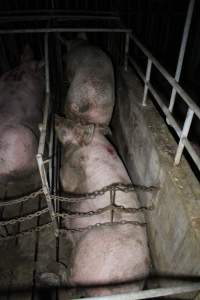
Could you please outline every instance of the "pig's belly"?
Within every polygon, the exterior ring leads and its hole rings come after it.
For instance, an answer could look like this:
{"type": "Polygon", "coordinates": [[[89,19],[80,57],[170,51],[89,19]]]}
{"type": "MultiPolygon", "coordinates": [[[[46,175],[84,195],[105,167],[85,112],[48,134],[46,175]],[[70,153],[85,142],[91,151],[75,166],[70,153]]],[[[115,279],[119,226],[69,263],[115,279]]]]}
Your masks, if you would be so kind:
{"type": "Polygon", "coordinates": [[[112,284],[119,284],[143,280],[148,275],[149,263],[148,249],[146,241],[146,232],[144,228],[131,225],[117,225],[112,227],[97,228],[90,231],[84,235],[79,241],[73,257],[72,264],[70,281],[72,285],[79,285],[90,286],[112,284]]]}
{"type": "Polygon", "coordinates": [[[30,173],[32,169],[35,169],[36,165],[36,158],[35,156],[37,152],[37,142],[36,138],[31,130],[20,125],[16,126],[10,126],[8,125],[4,127],[2,126],[0,130],[0,180],[12,178],[20,176],[21,177],[25,176],[30,173]]]}

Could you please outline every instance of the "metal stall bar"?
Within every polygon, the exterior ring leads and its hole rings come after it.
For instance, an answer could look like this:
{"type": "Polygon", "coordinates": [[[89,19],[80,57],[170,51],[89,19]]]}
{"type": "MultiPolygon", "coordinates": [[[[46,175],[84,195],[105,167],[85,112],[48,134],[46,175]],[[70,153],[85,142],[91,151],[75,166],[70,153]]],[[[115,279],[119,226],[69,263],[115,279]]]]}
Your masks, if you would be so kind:
{"type": "Polygon", "coordinates": [[[28,28],[30,29],[2,29],[0,30],[0,34],[8,34],[27,33],[43,33],[62,32],[119,32],[125,33],[127,32],[131,33],[131,31],[130,29],[122,28],[44,28],[34,29],[28,28]]]}
{"type": "MultiPolygon", "coordinates": [[[[70,14],[72,15],[76,14],[74,15],[84,14],[85,16],[85,10],[79,10],[73,11],[75,10],[61,9],[42,9],[40,10],[36,9],[32,9],[30,10],[4,10],[0,11],[0,16],[3,15],[9,14],[13,15],[34,14],[39,15],[44,13],[47,14],[53,14],[51,13],[58,14],[58,13],[65,14],[65,12],[68,16],[70,14]]],[[[101,10],[101,15],[110,16],[118,16],[118,14],[114,11],[105,11],[101,10]]],[[[99,11],[91,10],[87,10],[88,15],[99,15],[99,11]]]]}
{"type": "Polygon", "coordinates": [[[189,107],[187,113],[187,115],[184,124],[180,139],[179,143],[175,157],[174,164],[177,165],[179,164],[184,147],[184,145],[182,141],[183,138],[186,139],[188,135],[192,121],[194,113],[189,107]]]}
{"type": "MultiPolygon", "coordinates": [[[[169,118],[171,126],[174,128],[177,133],[177,134],[180,138],[181,134],[181,129],[174,118],[171,114],[168,108],[163,102],[160,96],[159,95],[150,83],[148,81],[147,86],[149,90],[152,94],[160,107],[165,115],[169,118]]],[[[145,83],[145,77],[144,75],[136,63],[132,58],[129,58],[131,64],[134,67],[138,74],[145,83]]]]}
{"type": "Polygon", "coordinates": [[[120,21],[120,18],[117,16],[106,16],[100,15],[96,16],[84,15],[68,15],[64,14],[54,15],[41,15],[43,14],[35,15],[31,15],[15,16],[11,15],[7,16],[1,16],[1,13],[0,16],[0,22],[12,23],[13,22],[19,22],[30,21],[28,22],[35,21],[48,21],[52,19],[55,19],[59,21],[76,20],[76,21],[83,20],[115,20],[120,21]]]}
{"type": "MultiPolygon", "coordinates": [[[[200,283],[187,283],[183,286],[177,287],[163,288],[159,288],[146,290],[135,292],[128,293],[124,294],[120,294],[108,296],[99,297],[95,297],[83,298],[86,300],[133,300],[146,299],[159,298],[159,297],[175,295],[180,294],[192,292],[196,292],[200,290],[200,283]]],[[[79,299],[74,299],[77,300],[79,299]]]]}
{"type": "Polygon", "coordinates": [[[47,125],[49,113],[50,92],[49,79],[49,65],[48,44],[48,34],[46,33],[44,37],[45,59],[45,79],[46,83],[45,88],[45,102],[44,109],[43,122],[40,129],[41,131],[38,150],[37,159],[39,170],[42,182],[43,191],[45,195],[47,202],[47,204],[51,218],[53,223],[55,234],[57,237],[59,232],[58,230],[58,226],[55,214],[55,212],[50,195],[49,186],[48,182],[45,168],[43,158],[45,143],[46,137],[47,125]]]}
{"type": "Polygon", "coordinates": [[[146,106],[146,102],[148,90],[148,84],[150,80],[151,70],[152,66],[152,62],[151,59],[148,58],[148,61],[146,71],[146,76],[145,80],[144,91],[142,105],[145,106],[146,106]]]}
{"type": "MultiPolygon", "coordinates": [[[[180,78],[185,52],[188,38],[191,23],[193,12],[195,1],[196,0],[190,0],[190,2],[188,8],[185,24],[183,33],[181,45],[179,55],[176,71],[175,75],[175,79],[178,83],[180,78]]],[[[170,100],[169,108],[170,112],[172,112],[174,106],[176,94],[176,89],[173,87],[170,100]]]]}
{"type": "Polygon", "coordinates": [[[130,37],[141,50],[152,62],[155,66],[170,84],[175,88],[177,92],[183,99],[187,104],[194,112],[199,119],[200,119],[200,109],[199,107],[192,99],[181,87],[170,74],[158,61],[142,44],[136,37],[135,35],[131,34],[130,37]]]}
{"type": "Polygon", "coordinates": [[[130,38],[129,34],[130,35],[128,31],[125,35],[125,47],[124,56],[125,54],[124,61],[124,68],[126,72],[128,67],[128,62],[129,46],[129,42],[130,38]]]}
{"type": "MultiPolygon", "coordinates": [[[[133,65],[140,76],[147,85],[147,86],[152,93],[159,105],[170,122],[170,124],[175,130],[177,134],[188,151],[196,165],[200,170],[200,160],[197,155],[197,154],[192,147],[191,143],[188,141],[187,136],[191,123],[188,118],[182,131],[167,107],[166,107],[161,99],[158,94],[149,82],[147,82],[144,76],[139,67],[133,59],[129,57],[131,64],[133,65]],[[185,131],[182,133],[183,129],[185,131]]],[[[192,99],[181,87],[178,83],[169,73],[153,56],[139,41],[134,35],[130,35],[130,37],[141,50],[152,62],[155,66],[165,78],[182,98],[189,107],[192,112],[200,119],[200,109],[197,105],[192,99]]],[[[182,146],[179,146],[179,154],[183,152],[180,150],[182,146]]],[[[177,156],[175,164],[179,161],[177,153],[177,156]]],[[[191,122],[193,116],[190,113],[191,122]]]]}

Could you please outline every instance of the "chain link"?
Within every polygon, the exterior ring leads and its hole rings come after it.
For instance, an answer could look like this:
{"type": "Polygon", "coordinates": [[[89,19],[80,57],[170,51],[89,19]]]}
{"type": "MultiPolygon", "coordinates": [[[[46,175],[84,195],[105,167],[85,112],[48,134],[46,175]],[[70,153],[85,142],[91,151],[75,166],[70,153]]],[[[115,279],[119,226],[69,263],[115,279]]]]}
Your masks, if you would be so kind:
{"type": "Polygon", "coordinates": [[[48,228],[52,227],[53,223],[51,222],[48,223],[40,226],[38,226],[29,230],[24,231],[16,234],[14,235],[8,235],[4,237],[0,237],[0,243],[2,240],[2,242],[16,238],[20,238],[36,232],[39,232],[48,228]]]}
{"type": "Polygon", "coordinates": [[[43,189],[41,189],[28,195],[26,195],[17,199],[12,199],[7,201],[3,201],[3,203],[0,199],[0,207],[11,205],[12,205],[24,202],[30,199],[35,198],[39,195],[43,194],[43,189]]]}
{"type": "Polygon", "coordinates": [[[157,188],[159,187],[152,186],[148,187],[140,185],[131,184],[115,183],[113,184],[112,184],[102,188],[102,189],[89,193],[82,195],[69,194],[69,196],[63,197],[62,196],[50,195],[50,198],[53,200],[57,200],[61,202],[65,202],[74,203],[79,202],[84,200],[95,199],[96,197],[104,195],[106,192],[111,191],[121,191],[126,193],[134,191],[138,191],[151,192],[159,189],[157,188]]]}
{"type": "Polygon", "coordinates": [[[43,214],[47,212],[49,212],[49,211],[48,207],[47,207],[43,209],[35,212],[35,213],[30,214],[22,217],[10,219],[11,220],[0,221],[0,226],[12,225],[17,223],[27,221],[25,220],[30,220],[43,214]]]}
{"type": "MultiPolygon", "coordinates": [[[[104,195],[108,191],[112,192],[121,191],[126,193],[131,192],[136,190],[145,191],[153,191],[159,188],[152,186],[149,187],[130,184],[114,183],[99,190],[81,195],[70,194],[70,197],[62,197],[53,195],[49,195],[51,199],[60,201],[65,202],[74,203],[82,201],[82,200],[95,199],[96,197],[104,195]]],[[[153,209],[153,205],[146,207],[142,206],[138,208],[128,208],[123,206],[119,206],[114,203],[102,208],[98,209],[95,211],[81,212],[77,212],[69,211],[62,213],[56,213],[54,217],[69,218],[82,217],[86,217],[100,214],[106,211],[121,211],[125,213],[135,213],[153,209]]],[[[136,221],[128,221],[125,220],[117,222],[111,222],[99,223],[82,228],[61,228],[58,233],[69,231],[76,232],[80,232],[92,229],[97,227],[104,226],[123,225],[127,224],[131,224],[137,226],[144,226],[147,224],[136,221]]],[[[0,226],[12,225],[17,223],[26,221],[39,216],[49,211],[48,207],[31,214],[22,217],[10,219],[11,220],[0,221],[0,226]]],[[[4,237],[0,237],[0,241],[4,241],[10,239],[22,237],[28,234],[35,232],[39,232],[44,229],[51,227],[53,223],[49,221],[49,223],[36,227],[30,230],[24,231],[14,235],[8,235],[4,237]]],[[[30,199],[35,198],[39,195],[43,194],[43,190],[41,189],[31,194],[17,199],[4,202],[0,202],[0,207],[24,202],[30,199]]]]}
{"type": "Polygon", "coordinates": [[[119,206],[114,204],[113,205],[109,205],[103,208],[98,209],[94,211],[82,212],[66,211],[63,213],[56,213],[56,217],[67,218],[85,217],[97,215],[104,213],[104,212],[113,210],[115,213],[115,211],[119,211],[124,213],[128,213],[135,214],[133,213],[143,212],[149,210],[153,210],[153,205],[146,207],[132,208],[128,208],[123,206],[119,206]]]}
{"type": "Polygon", "coordinates": [[[94,225],[90,225],[86,227],[80,228],[61,228],[59,231],[60,234],[63,234],[68,231],[75,232],[81,232],[90,230],[95,228],[104,227],[110,227],[118,225],[126,225],[131,224],[129,225],[139,226],[143,227],[146,226],[146,222],[131,221],[123,220],[124,221],[113,222],[97,223],[94,225]]]}

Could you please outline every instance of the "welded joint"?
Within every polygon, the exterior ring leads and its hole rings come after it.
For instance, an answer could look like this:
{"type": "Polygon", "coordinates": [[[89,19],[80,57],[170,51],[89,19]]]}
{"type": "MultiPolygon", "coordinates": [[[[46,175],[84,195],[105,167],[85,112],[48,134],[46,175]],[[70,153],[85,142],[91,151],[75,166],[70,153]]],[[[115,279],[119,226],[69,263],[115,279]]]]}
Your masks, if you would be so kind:
{"type": "Polygon", "coordinates": [[[194,114],[193,110],[189,108],[188,109],[186,117],[184,124],[183,129],[181,133],[180,139],[176,154],[175,156],[174,165],[178,165],[180,162],[181,157],[184,149],[184,146],[183,139],[187,139],[187,138],[191,125],[194,114]]]}
{"type": "Polygon", "coordinates": [[[149,87],[148,86],[148,85],[150,81],[151,72],[152,66],[152,61],[149,57],[148,60],[146,71],[145,81],[144,90],[142,105],[145,106],[146,106],[146,101],[149,87]]]}

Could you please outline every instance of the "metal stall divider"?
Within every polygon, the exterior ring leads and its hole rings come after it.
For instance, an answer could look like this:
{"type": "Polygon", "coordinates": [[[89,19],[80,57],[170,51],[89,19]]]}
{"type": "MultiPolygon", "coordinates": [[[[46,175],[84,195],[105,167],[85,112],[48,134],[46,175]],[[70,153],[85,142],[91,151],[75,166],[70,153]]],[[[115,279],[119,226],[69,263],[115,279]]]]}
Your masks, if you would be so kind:
{"type": "MultiPolygon", "coordinates": [[[[50,187],[47,178],[47,176],[45,168],[45,163],[49,163],[49,170],[51,175],[51,166],[50,162],[52,159],[52,157],[46,161],[43,160],[46,139],[47,133],[47,124],[49,115],[50,97],[50,93],[49,72],[49,62],[48,41],[48,33],[45,33],[44,38],[45,60],[45,100],[44,109],[43,122],[40,127],[40,131],[41,131],[38,150],[37,158],[38,166],[42,182],[42,187],[44,194],[46,198],[48,208],[54,228],[55,236],[58,236],[59,232],[56,216],[54,206],[52,200],[50,196],[50,187]]],[[[51,182],[51,176],[50,174],[50,184],[51,182]]],[[[51,135],[52,133],[52,127],[51,129],[51,135]]]]}

